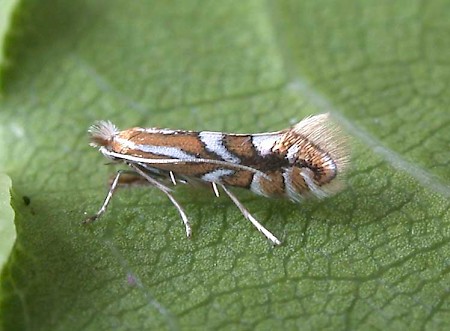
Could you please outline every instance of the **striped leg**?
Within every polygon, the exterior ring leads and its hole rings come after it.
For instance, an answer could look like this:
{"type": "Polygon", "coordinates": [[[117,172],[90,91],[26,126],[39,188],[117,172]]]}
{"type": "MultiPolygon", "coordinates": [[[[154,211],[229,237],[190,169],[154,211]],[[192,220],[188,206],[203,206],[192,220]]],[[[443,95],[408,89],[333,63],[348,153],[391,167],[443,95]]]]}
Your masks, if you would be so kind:
{"type": "Polygon", "coordinates": [[[96,214],[90,217],[83,221],[83,224],[91,223],[98,219],[106,210],[117,187],[118,187],[119,183],[120,176],[128,172],[124,170],[119,170],[116,175],[112,183],[105,199],[101,207],[96,214]]]}
{"type": "Polygon", "coordinates": [[[181,206],[175,199],[171,193],[171,189],[161,183],[150,175],[145,172],[136,164],[132,163],[127,164],[132,168],[139,174],[146,179],[149,183],[157,188],[164,193],[165,193],[172,203],[177,209],[180,215],[185,226],[186,234],[188,238],[191,237],[192,231],[189,221],[186,214],[181,206]]]}
{"type": "Polygon", "coordinates": [[[215,182],[211,182],[213,190],[214,193],[216,197],[219,197],[220,195],[217,185],[215,182]]]}
{"type": "Polygon", "coordinates": [[[275,245],[280,245],[281,241],[277,238],[269,231],[255,219],[245,207],[237,198],[237,197],[222,184],[219,184],[221,187],[230,198],[240,210],[244,217],[250,221],[261,233],[275,245]]]}

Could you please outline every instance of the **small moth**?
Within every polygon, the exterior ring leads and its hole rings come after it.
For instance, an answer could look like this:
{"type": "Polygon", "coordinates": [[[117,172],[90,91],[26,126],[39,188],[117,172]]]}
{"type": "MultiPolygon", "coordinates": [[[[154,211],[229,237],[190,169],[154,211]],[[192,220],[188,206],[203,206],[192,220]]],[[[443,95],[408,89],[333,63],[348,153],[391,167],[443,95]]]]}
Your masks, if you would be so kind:
{"type": "MultiPolygon", "coordinates": [[[[198,132],[192,131],[137,127],[121,131],[109,121],[100,121],[89,127],[91,146],[97,147],[104,156],[113,161],[128,165],[134,175],[163,192],[177,209],[184,223],[187,236],[191,236],[191,227],[186,213],[172,194],[171,184],[202,182],[210,184],[215,195],[219,197],[219,188],[223,190],[249,221],[275,245],[280,245],[280,240],[258,222],[230,190],[231,187],[246,188],[257,194],[270,198],[286,198],[298,203],[305,197],[312,196],[323,198],[338,191],[342,187],[340,179],[348,162],[348,152],[345,139],[340,130],[330,121],[328,113],[307,117],[292,127],[281,131],[253,134],[237,134],[203,131],[198,132]]],[[[98,219],[105,211],[125,171],[118,170],[103,204],[97,213],[84,222],[88,223],[98,219]]]]}

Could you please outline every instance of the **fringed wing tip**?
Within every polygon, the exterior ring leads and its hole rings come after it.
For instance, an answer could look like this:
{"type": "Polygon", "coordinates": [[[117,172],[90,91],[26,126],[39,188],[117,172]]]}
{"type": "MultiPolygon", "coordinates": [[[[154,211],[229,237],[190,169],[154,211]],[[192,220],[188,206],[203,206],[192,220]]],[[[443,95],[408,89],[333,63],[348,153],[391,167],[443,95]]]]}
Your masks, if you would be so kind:
{"type": "Polygon", "coordinates": [[[90,134],[90,146],[97,147],[105,146],[109,145],[113,138],[120,130],[110,121],[105,121],[101,120],[103,121],[98,121],[91,125],[87,132],[90,134]]]}
{"type": "Polygon", "coordinates": [[[342,131],[339,126],[334,123],[329,113],[325,113],[307,117],[294,126],[294,131],[310,140],[321,149],[331,155],[338,167],[338,172],[341,173],[345,170],[349,162],[350,150],[347,137],[342,131]]]}

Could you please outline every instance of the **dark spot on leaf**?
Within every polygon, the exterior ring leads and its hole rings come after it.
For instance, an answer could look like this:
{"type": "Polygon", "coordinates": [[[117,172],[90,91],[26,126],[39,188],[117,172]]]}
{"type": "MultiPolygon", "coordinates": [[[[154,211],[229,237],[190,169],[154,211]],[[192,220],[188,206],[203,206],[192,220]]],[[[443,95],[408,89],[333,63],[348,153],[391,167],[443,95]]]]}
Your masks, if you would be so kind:
{"type": "Polygon", "coordinates": [[[31,200],[28,196],[24,196],[22,197],[24,202],[24,203],[26,206],[30,205],[31,201],[31,200]]]}

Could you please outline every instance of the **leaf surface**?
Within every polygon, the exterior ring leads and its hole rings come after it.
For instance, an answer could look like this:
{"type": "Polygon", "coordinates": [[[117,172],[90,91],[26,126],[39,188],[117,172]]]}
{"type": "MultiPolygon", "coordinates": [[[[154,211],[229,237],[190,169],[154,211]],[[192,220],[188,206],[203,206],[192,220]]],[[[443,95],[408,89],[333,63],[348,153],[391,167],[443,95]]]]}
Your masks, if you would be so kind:
{"type": "MultiPolygon", "coordinates": [[[[18,0],[4,0],[0,2],[0,73],[7,65],[7,60],[4,52],[6,48],[5,43],[7,42],[9,29],[12,23],[14,10],[18,3],[18,0]]],[[[2,81],[0,78],[0,86],[2,81]]]]}
{"type": "Polygon", "coordinates": [[[4,265],[7,260],[10,253],[13,245],[16,238],[15,229],[13,221],[14,219],[14,213],[10,204],[10,193],[11,181],[9,177],[4,174],[0,173],[0,269],[4,265]]]}

